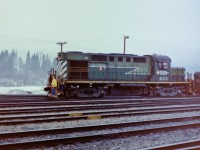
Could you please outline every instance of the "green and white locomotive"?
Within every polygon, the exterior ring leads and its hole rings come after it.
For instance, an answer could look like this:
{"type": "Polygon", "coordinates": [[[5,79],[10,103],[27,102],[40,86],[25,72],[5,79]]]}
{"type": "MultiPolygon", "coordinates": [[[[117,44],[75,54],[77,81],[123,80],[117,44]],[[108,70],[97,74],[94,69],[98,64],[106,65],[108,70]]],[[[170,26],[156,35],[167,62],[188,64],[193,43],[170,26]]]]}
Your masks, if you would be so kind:
{"type": "Polygon", "coordinates": [[[70,52],[59,52],[57,58],[57,67],[56,71],[51,71],[51,75],[55,75],[59,81],[60,80],[64,86],[63,96],[68,97],[101,97],[107,95],[125,95],[129,96],[134,95],[148,95],[173,96],[180,95],[183,93],[191,93],[191,81],[185,81],[185,69],[180,67],[174,68],[171,67],[171,60],[168,56],[158,55],[149,55],[139,56],[131,54],[109,53],[108,54],[102,53],[87,53],[72,51],[70,52]]]}

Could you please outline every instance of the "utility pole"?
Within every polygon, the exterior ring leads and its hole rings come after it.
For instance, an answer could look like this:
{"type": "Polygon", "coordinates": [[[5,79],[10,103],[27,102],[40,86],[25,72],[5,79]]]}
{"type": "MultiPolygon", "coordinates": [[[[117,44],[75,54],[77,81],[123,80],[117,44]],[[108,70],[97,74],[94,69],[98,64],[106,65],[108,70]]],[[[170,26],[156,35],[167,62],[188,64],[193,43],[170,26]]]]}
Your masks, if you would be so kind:
{"type": "Polygon", "coordinates": [[[126,43],[126,39],[130,37],[125,35],[124,36],[124,55],[125,53],[126,43]]]}
{"type": "Polygon", "coordinates": [[[63,44],[67,44],[67,42],[58,42],[57,44],[61,46],[61,55],[63,51],[63,44]]]}

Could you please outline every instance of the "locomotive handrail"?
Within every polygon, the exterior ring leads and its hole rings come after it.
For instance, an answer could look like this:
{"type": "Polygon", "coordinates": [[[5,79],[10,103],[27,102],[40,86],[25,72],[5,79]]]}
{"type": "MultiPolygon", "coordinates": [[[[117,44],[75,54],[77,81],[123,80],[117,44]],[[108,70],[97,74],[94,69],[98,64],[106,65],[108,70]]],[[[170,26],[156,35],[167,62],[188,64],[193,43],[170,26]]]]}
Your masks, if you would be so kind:
{"type": "Polygon", "coordinates": [[[119,84],[123,83],[130,84],[136,83],[134,84],[152,84],[156,85],[159,84],[157,85],[162,84],[167,84],[171,85],[176,84],[189,84],[192,82],[163,82],[147,81],[115,81],[101,80],[102,81],[98,80],[81,80],[83,79],[79,80],[75,79],[76,80],[71,79],[70,80],[66,80],[66,83],[105,83],[103,84],[108,83],[115,83],[119,84]]]}
{"type": "Polygon", "coordinates": [[[69,67],[69,72],[88,72],[88,68],[86,67],[69,67]]]}

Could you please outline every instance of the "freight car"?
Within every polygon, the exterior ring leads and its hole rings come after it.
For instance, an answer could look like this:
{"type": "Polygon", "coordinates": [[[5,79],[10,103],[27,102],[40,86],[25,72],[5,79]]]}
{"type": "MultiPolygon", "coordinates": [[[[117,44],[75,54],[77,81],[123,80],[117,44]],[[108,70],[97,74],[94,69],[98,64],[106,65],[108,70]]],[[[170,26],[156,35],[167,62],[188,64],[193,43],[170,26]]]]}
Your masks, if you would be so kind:
{"type": "Polygon", "coordinates": [[[194,92],[200,94],[200,72],[195,72],[194,75],[193,88],[194,86],[193,90],[194,88],[194,92]]]}
{"type": "MultiPolygon", "coordinates": [[[[63,95],[66,97],[101,97],[105,95],[148,95],[173,96],[180,95],[184,93],[190,94],[192,93],[191,82],[189,81],[185,81],[185,68],[176,67],[178,68],[171,67],[171,60],[168,56],[160,55],[149,55],[139,56],[131,54],[107,53],[109,54],[101,53],[86,53],[74,51],[69,52],[59,52],[57,58],[57,67],[56,72],[51,68],[50,79],[52,75],[56,76],[60,84],[63,84],[64,88],[63,95]]],[[[50,90],[50,80],[48,86],[44,90],[50,90]]]]}

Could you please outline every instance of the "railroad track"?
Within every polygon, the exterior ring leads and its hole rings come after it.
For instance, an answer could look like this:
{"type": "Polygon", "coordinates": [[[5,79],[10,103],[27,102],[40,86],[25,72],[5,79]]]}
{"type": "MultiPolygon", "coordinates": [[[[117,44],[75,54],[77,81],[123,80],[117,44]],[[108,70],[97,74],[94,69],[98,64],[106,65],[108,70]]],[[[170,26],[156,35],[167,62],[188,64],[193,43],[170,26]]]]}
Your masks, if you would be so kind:
{"type": "Polygon", "coordinates": [[[62,114],[56,114],[40,115],[20,116],[1,117],[0,120],[0,125],[15,125],[19,124],[36,123],[41,123],[56,122],[67,121],[89,119],[91,115],[92,116],[96,116],[100,118],[126,117],[131,116],[137,116],[159,114],[164,114],[162,113],[169,114],[176,113],[181,112],[181,113],[185,112],[189,112],[200,111],[200,106],[193,106],[191,107],[185,107],[165,108],[146,109],[132,110],[126,110],[108,111],[90,112],[86,112],[84,113],[78,112],[62,114]]]}
{"type": "MultiPolygon", "coordinates": [[[[169,106],[178,105],[178,104],[157,104],[150,104],[152,103],[146,104],[136,104],[132,103],[124,104],[108,104],[90,105],[79,105],[79,103],[76,103],[76,105],[71,105],[65,106],[67,105],[61,106],[55,106],[52,104],[51,106],[47,107],[42,106],[34,107],[29,106],[27,107],[22,105],[21,107],[11,108],[10,107],[3,109],[3,106],[0,103],[0,106],[2,109],[0,109],[0,115],[4,115],[20,114],[25,114],[37,112],[38,113],[46,113],[54,111],[54,112],[71,111],[79,111],[96,110],[101,110],[112,109],[121,108],[119,109],[126,108],[132,108],[149,107],[153,107],[165,106],[169,106]]],[[[182,102],[180,105],[186,105],[187,108],[190,104],[196,104],[198,108],[200,105],[199,103],[186,103],[182,104],[182,102]]]]}
{"type": "Polygon", "coordinates": [[[54,145],[63,144],[69,144],[83,142],[87,142],[100,140],[121,138],[131,136],[136,136],[153,133],[164,132],[172,131],[177,130],[184,130],[190,128],[198,128],[200,127],[200,123],[187,124],[171,126],[163,127],[152,128],[137,130],[133,130],[129,129],[129,131],[118,131],[106,133],[100,132],[87,134],[83,134],[76,136],[62,137],[54,138],[50,138],[37,140],[39,136],[60,134],[63,133],[67,134],[75,132],[79,132],[90,131],[105,130],[109,129],[127,127],[131,127],[135,125],[151,123],[157,123],[166,122],[166,120],[154,120],[154,121],[145,122],[127,123],[104,125],[95,126],[81,127],[62,129],[43,130],[37,131],[22,132],[14,133],[0,134],[1,137],[7,138],[15,138],[13,141],[9,139],[10,143],[9,142],[0,144],[0,149],[9,149],[9,150],[17,147],[18,148],[31,148],[36,147],[34,148],[41,147],[46,147],[54,145]],[[28,137],[30,136],[37,136],[36,140],[21,141],[17,141],[16,138],[19,137],[28,137]]]}
{"type": "Polygon", "coordinates": [[[72,99],[68,100],[64,99],[49,99],[45,97],[41,96],[43,97],[36,96],[38,97],[28,97],[26,100],[24,96],[22,99],[19,97],[8,97],[10,96],[2,97],[0,95],[0,104],[1,108],[8,107],[21,107],[32,106],[30,107],[39,106],[47,106],[58,105],[56,106],[65,105],[78,105],[76,104],[83,105],[87,105],[106,104],[122,104],[120,105],[126,104],[130,104],[130,103],[134,104],[138,105],[137,104],[145,106],[156,104],[154,105],[161,105],[166,104],[164,105],[187,104],[195,104],[199,102],[198,97],[193,97],[191,101],[188,97],[182,99],[180,98],[173,98],[175,99],[169,98],[164,98],[160,100],[161,99],[156,98],[146,99],[148,98],[144,98],[138,99],[140,98],[134,99],[113,99],[105,100],[101,99],[81,100],[76,100],[72,99]]]}
{"type": "Polygon", "coordinates": [[[148,148],[148,150],[162,150],[160,149],[165,150],[172,150],[176,149],[187,150],[196,150],[200,149],[200,139],[196,140],[193,140],[182,142],[171,144],[161,146],[148,148]]]}
{"type": "MultiPolygon", "coordinates": [[[[20,126],[20,129],[27,128],[24,132],[23,130],[18,131],[3,133],[0,134],[0,149],[33,148],[36,144],[39,148],[54,145],[52,146],[57,146],[61,144],[71,144],[77,146],[77,143],[87,143],[101,141],[107,139],[108,141],[112,139],[123,139],[129,137],[139,137],[145,135],[149,135],[157,133],[163,133],[171,131],[194,129],[200,129],[200,117],[196,115],[192,115],[193,112],[200,113],[200,97],[174,98],[166,98],[162,99],[154,98],[146,99],[148,98],[124,99],[105,99],[73,100],[67,101],[63,99],[49,99],[43,96],[15,96],[3,96],[5,97],[0,96],[0,128],[12,126],[10,127],[20,126]],[[151,116],[160,114],[173,114],[173,118],[157,119],[151,119],[140,121],[131,121],[127,122],[109,123],[107,119],[103,125],[90,125],[90,122],[99,121],[100,123],[107,118],[114,118],[116,119],[126,117],[124,118],[136,117],[151,116]],[[77,127],[72,125],[69,129],[65,127],[48,129],[33,128],[33,130],[28,129],[30,124],[34,124],[36,127],[45,123],[52,124],[60,122],[68,124],[79,121],[77,122],[89,122],[85,125],[77,127]],[[188,116],[176,117],[176,115],[183,113],[191,113],[188,116]],[[130,129],[134,127],[139,127],[139,129],[130,129]],[[68,136],[75,133],[77,135],[68,136]],[[103,133],[104,129],[107,132],[103,133]],[[165,124],[167,125],[160,126],[160,125],[165,124]],[[146,127],[142,129],[143,126],[147,126],[146,127]],[[154,127],[155,124],[158,127],[154,127]]],[[[157,148],[152,146],[151,146],[153,148],[157,148]]]]}
{"type": "MultiPolygon", "coordinates": [[[[12,138],[21,137],[38,136],[50,134],[58,134],[65,133],[80,132],[96,130],[103,130],[116,128],[129,127],[145,125],[154,124],[159,124],[175,122],[183,122],[192,121],[196,120],[200,122],[200,116],[191,116],[189,117],[174,118],[166,119],[162,119],[146,121],[131,122],[119,123],[102,125],[94,126],[87,126],[68,128],[53,129],[39,130],[33,130],[21,132],[20,132],[0,133],[0,139],[4,139],[12,137],[12,138]]],[[[199,125],[199,123],[198,122],[195,126],[195,127],[199,125]]]]}

